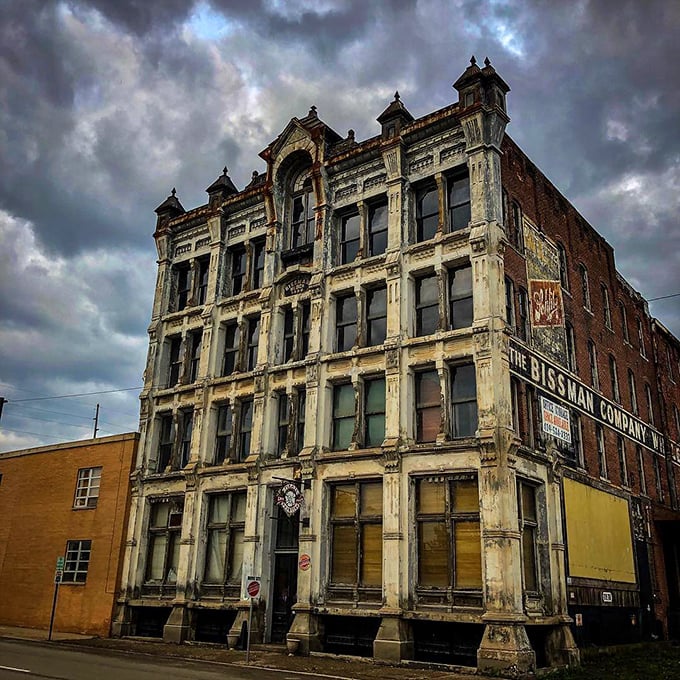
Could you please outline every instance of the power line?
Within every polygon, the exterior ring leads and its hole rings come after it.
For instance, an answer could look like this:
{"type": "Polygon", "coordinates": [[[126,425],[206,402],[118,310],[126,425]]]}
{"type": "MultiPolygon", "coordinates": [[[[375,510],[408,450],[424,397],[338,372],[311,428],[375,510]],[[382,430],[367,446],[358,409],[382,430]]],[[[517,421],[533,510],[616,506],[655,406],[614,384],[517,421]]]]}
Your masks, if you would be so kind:
{"type": "Polygon", "coordinates": [[[42,438],[46,437],[54,439],[61,440],[62,438],[61,436],[49,435],[42,433],[37,433],[19,430],[4,427],[0,427],[0,432],[4,430],[5,431],[13,432],[23,434],[25,434],[42,438]]]}
{"type": "Polygon", "coordinates": [[[672,298],[680,296],[680,292],[674,294],[648,299],[647,302],[657,301],[660,300],[672,298]]]}
{"type": "MultiPolygon", "coordinates": [[[[59,415],[76,418],[91,419],[91,417],[82,415],[61,412],[33,407],[22,404],[18,408],[26,409],[43,413],[48,413],[52,414],[59,415]]],[[[16,402],[12,401],[12,405],[14,406],[16,402]]],[[[22,415],[18,417],[23,417],[22,415]]]]}
{"type": "Polygon", "coordinates": [[[15,400],[11,400],[13,404],[16,403],[32,401],[49,400],[61,398],[81,397],[84,396],[97,395],[140,390],[143,388],[141,387],[135,387],[93,392],[81,393],[62,395],[58,395],[47,397],[40,397],[15,400]]]}

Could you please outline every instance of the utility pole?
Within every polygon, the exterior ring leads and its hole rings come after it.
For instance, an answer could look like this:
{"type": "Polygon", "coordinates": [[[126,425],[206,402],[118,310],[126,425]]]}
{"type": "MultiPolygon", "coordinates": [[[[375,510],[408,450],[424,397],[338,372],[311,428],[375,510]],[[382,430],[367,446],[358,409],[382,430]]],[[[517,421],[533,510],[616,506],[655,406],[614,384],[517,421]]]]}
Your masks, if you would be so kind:
{"type": "Polygon", "coordinates": [[[98,425],[99,415],[100,405],[98,402],[96,405],[96,410],[95,415],[93,419],[94,423],[94,427],[93,438],[96,438],[98,430],[98,425]]]}
{"type": "Polygon", "coordinates": [[[5,403],[7,403],[8,400],[3,397],[0,397],[0,417],[1,419],[3,407],[5,403]]]}

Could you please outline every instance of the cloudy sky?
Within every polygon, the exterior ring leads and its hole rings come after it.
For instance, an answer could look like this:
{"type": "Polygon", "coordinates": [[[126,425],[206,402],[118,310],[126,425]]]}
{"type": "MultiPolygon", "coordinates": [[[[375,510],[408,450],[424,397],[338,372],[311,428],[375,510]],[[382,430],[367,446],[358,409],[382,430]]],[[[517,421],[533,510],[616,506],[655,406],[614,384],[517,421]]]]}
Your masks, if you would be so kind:
{"type": "MultiPolygon", "coordinates": [[[[398,89],[411,114],[421,116],[455,100],[452,85],[474,53],[480,61],[487,55],[510,86],[508,132],[565,195],[615,248],[619,271],[648,299],[680,293],[680,3],[666,0],[526,0],[384,0],[0,0],[0,395],[8,399],[0,425],[0,451],[89,437],[96,404],[101,404],[100,435],[135,430],[155,277],[154,209],[175,185],[185,209],[206,203],[205,188],[227,167],[239,189],[264,165],[257,155],[294,116],[303,116],[314,103],[322,119],[342,135],[351,127],[360,141],[379,132],[376,119],[398,89]]],[[[651,303],[652,313],[680,336],[680,296],[651,303]]]]}

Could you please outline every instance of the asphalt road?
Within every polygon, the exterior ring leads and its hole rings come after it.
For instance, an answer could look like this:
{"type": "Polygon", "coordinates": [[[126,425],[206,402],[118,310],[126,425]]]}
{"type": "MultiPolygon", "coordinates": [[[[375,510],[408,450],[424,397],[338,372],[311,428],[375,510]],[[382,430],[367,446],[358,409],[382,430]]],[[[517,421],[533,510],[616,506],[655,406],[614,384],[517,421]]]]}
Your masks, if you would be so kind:
{"type": "Polygon", "coordinates": [[[265,680],[309,680],[310,675],[280,670],[274,671],[236,666],[220,665],[202,662],[116,654],[68,649],[43,643],[8,640],[0,640],[0,680],[12,680],[38,678],[50,680],[158,680],[160,676],[164,680],[265,680]]]}

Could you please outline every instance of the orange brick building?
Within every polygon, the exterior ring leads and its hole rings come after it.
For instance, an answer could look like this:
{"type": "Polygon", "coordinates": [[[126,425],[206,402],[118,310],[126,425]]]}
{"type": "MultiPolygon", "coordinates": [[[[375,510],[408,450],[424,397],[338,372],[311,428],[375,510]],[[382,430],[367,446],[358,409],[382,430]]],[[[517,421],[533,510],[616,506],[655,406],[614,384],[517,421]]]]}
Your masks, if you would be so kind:
{"type": "Polygon", "coordinates": [[[54,630],[108,636],[128,516],[131,466],[135,456],[139,436],[136,432],[102,438],[9,452],[0,455],[0,615],[0,624],[45,629],[49,627],[57,556],[65,557],[64,568],[57,602],[54,630]]]}

